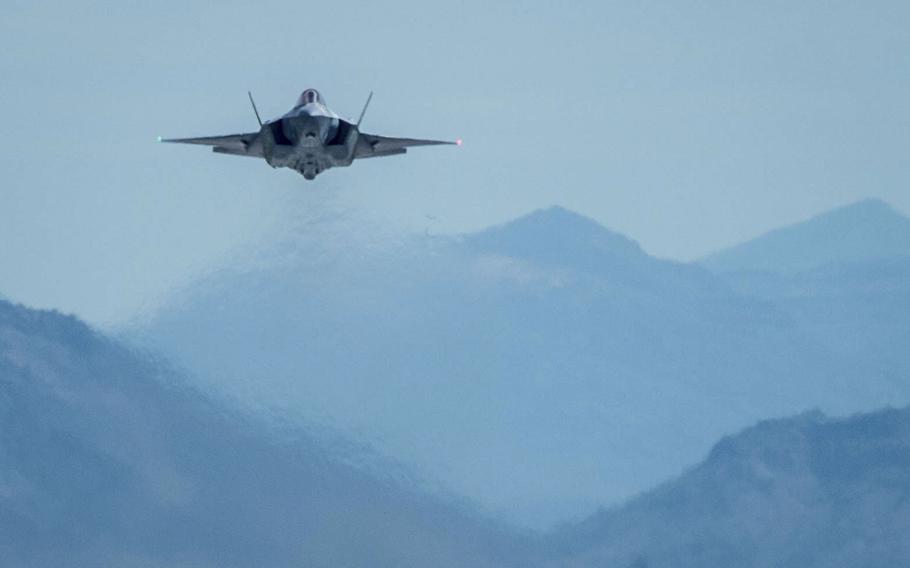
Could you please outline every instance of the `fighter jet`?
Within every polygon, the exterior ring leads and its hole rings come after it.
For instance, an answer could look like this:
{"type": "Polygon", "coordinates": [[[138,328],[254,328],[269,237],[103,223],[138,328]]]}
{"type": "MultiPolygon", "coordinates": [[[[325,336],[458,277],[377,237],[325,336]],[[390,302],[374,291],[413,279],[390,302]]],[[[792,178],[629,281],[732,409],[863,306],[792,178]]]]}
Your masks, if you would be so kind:
{"type": "Polygon", "coordinates": [[[314,89],[306,89],[300,95],[292,109],[280,117],[263,123],[251,94],[249,98],[260,127],[258,132],[195,138],[158,138],[159,142],[194,144],[211,146],[215,153],[261,158],[274,168],[285,167],[295,170],[308,180],[333,167],[348,167],[357,159],[389,156],[407,153],[408,147],[449,144],[460,145],[461,140],[447,141],[386,137],[359,132],[359,127],[372,97],[371,92],[356,122],[344,120],[328,108],[319,92],[314,89]]]}

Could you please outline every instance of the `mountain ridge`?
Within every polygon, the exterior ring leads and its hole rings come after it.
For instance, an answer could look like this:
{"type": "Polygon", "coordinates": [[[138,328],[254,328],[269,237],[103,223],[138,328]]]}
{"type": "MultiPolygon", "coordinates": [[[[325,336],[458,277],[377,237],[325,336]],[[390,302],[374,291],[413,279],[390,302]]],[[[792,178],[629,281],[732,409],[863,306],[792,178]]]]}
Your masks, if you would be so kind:
{"type": "Polygon", "coordinates": [[[829,418],[818,410],[783,419],[766,420],[717,442],[704,460],[681,475],[619,507],[604,510],[578,524],[563,526],[553,537],[552,547],[562,552],[554,566],[587,566],[654,567],[683,565],[695,568],[716,566],[797,568],[904,565],[910,558],[910,544],[905,537],[910,530],[910,408],[888,409],[842,418],[829,418]]]}
{"type": "MultiPolygon", "coordinates": [[[[236,264],[193,284],[180,304],[164,310],[136,334],[192,371],[208,385],[262,405],[276,405],[348,432],[365,433],[383,452],[415,467],[431,479],[482,504],[493,514],[538,528],[586,514],[600,504],[622,500],[694,461],[718,436],[762,418],[792,414],[814,405],[839,414],[910,400],[910,387],[860,353],[840,351],[841,342],[819,335],[818,323],[783,305],[740,290],[706,268],[650,257],[631,241],[565,209],[551,207],[471,237],[415,237],[389,245],[360,234],[361,245],[330,237],[338,232],[308,225],[301,230],[305,246],[274,245],[295,252],[262,269],[236,264]],[[555,454],[574,462],[582,475],[570,478],[555,454]],[[503,468],[511,462],[527,465],[505,476],[503,468]],[[597,450],[611,447],[609,459],[597,450]]],[[[844,334],[840,323],[821,331],[844,334]]],[[[816,319],[824,306],[807,314],[816,319]]]]}
{"type": "Polygon", "coordinates": [[[297,428],[276,433],[253,414],[202,393],[154,359],[149,359],[117,343],[73,317],[47,311],[38,311],[0,301],[0,565],[65,566],[105,565],[163,567],[342,565],[409,566],[520,565],[525,545],[504,528],[442,498],[429,495],[396,478],[376,476],[340,460],[333,445],[297,428]]]}
{"type": "Polygon", "coordinates": [[[879,199],[866,199],[818,214],[807,220],[770,231],[755,238],[707,256],[697,262],[716,272],[755,271],[778,271],[791,272],[816,268],[826,264],[858,262],[910,255],[910,220],[879,199]]]}
{"type": "Polygon", "coordinates": [[[427,496],[404,489],[391,478],[379,482],[342,464],[305,436],[266,440],[259,419],[200,395],[153,360],[144,359],[71,316],[0,303],[0,564],[61,567],[103,564],[144,567],[275,566],[520,566],[534,568],[628,567],[835,568],[900,566],[910,558],[910,408],[890,408],[836,419],[816,410],[785,418],[763,420],[714,443],[703,460],[627,501],[540,535],[519,535],[427,496]]]}
{"type": "Polygon", "coordinates": [[[610,230],[594,220],[560,206],[553,206],[536,210],[512,220],[477,232],[464,235],[464,239],[474,250],[517,256],[533,256],[540,259],[539,254],[543,250],[548,261],[558,261],[561,255],[570,253],[573,248],[591,247],[606,255],[628,259],[639,259],[647,256],[636,241],[610,230]],[[550,239],[540,240],[539,235],[548,235],[550,239]]]}

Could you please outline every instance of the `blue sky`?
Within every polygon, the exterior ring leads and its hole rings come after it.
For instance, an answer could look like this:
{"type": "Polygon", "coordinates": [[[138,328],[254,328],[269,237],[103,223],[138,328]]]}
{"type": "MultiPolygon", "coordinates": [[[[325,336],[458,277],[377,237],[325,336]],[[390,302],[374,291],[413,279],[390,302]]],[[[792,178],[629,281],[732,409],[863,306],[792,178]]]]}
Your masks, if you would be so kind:
{"type": "Polygon", "coordinates": [[[553,203],[574,209],[640,241],[647,252],[687,260],[853,200],[879,196],[907,214],[910,135],[910,5],[900,2],[579,2],[575,3],[463,2],[304,3],[288,2],[6,3],[0,27],[0,93],[4,133],[0,145],[0,294],[34,305],[73,311],[98,323],[121,321],[249,242],[269,239],[275,229],[315,209],[340,209],[401,230],[470,231],[553,203]],[[404,157],[365,161],[345,170],[330,171],[310,185],[291,171],[271,171],[264,163],[209,154],[204,148],[156,146],[155,137],[220,134],[256,129],[245,91],[252,88],[264,116],[284,113],[303,88],[318,87],[336,112],[355,117],[370,89],[376,93],[363,130],[382,134],[465,139],[464,147],[418,149],[404,157]]]}

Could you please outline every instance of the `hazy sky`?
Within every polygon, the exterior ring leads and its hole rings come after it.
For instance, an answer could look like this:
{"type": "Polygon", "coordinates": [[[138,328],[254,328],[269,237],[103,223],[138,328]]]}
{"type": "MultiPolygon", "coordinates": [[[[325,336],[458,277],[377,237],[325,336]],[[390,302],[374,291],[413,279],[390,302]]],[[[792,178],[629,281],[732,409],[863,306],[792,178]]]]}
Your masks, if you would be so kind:
{"type": "Polygon", "coordinates": [[[903,2],[577,2],[573,4],[536,2],[269,2],[44,3],[5,1],[0,27],[0,98],[3,128],[0,143],[0,294],[32,305],[57,307],[103,323],[123,319],[243,243],[268,237],[270,230],[317,206],[358,211],[390,226],[439,232],[473,230],[553,203],[572,208],[640,241],[649,253],[687,260],[841,204],[872,195],[910,212],[910,109],[910,4],[903,2]],[[214,155],[203,148],[155,145],[155,136],[211,135],[256,129],[245,91],[252,88],[263,115],[279,115],[306,86],[319,87],[332,109],[355,117],[370,89],[376,93],[363,130],[384,134],[465,139],[464,147],[416,149],[407,156],[365,161],[307,183],[293,171],[271,171],[264,162],[214,155]]]}

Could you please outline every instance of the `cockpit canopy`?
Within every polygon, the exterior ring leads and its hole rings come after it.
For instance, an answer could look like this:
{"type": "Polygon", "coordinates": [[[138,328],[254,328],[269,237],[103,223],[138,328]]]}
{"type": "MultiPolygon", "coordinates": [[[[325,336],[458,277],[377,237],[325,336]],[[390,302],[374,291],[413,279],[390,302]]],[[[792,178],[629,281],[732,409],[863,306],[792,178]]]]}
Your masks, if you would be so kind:
{"type": "Polygon", "coordinates": [[[308,104],[315,103],[323,104],[322,98],[318,91],[314,89],[308,89],[303,91],[299,97],[295,106],[300,106],[308,104]]]}

